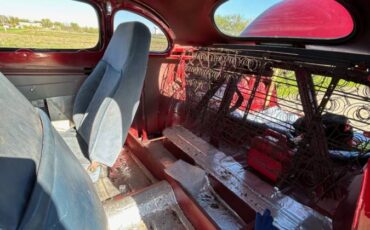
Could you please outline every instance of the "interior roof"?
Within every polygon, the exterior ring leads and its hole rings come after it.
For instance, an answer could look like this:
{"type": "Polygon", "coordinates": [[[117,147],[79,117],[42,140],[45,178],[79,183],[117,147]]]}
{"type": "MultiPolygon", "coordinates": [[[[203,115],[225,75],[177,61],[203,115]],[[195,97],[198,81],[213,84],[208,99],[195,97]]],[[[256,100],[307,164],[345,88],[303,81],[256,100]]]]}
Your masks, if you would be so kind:
{"type": "MultiPolygon", "coordinates": [[[[194,45],[198,46],[215,44],[219,43],[234,44],[250,44],[251,41],[226,36],[218,32],[213,22],[213,11],[226,0],[138,0],[116,0],[110,2],[133,2],[146,8],[162,18],[169,27],[172,33],[172,38],[175,44],[186,45],[194,45]]],[[[318,44],[314,42],[304,42],[308,47],[318,49],[328,49],[335,51],[358,53],[370,55],[370,1],[366,0],[337,0],[344,4],[349,9],[355,19],[356,27],[355,35],[344,41],[338,43],[326,42],[321,42],[318,44]]],[[[286,42],[300,43],[299,40],[286,42]]]]}

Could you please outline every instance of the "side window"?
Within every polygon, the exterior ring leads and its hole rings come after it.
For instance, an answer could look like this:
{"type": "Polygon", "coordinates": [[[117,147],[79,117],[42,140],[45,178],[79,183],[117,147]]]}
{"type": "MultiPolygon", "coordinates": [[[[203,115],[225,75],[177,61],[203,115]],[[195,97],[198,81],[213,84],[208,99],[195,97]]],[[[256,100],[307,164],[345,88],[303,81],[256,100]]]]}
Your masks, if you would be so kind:
{"type": "Polygon", "coordinates": [[[145,24],[150,30],[152,35],[150,49],[151,52],[162,52],[166,51],[169,45],[168,39],[167,38],[162,30],[155,24],[149,20],[144,17],[132,12],[125,10],[120,10],[115,14],[114,19],[114,28],[116,29],[121,23],[133,21],[138,21],[145,24]]]}
{"type": "Polygon", "coordinates": [[[79,1],[63,0],[20,0],[4,1],[0,0],[0,48],[13,48],[56,50],[71,49],[75,50],[95,48],[98,45],[100,36],[98,18],[96,10],[91,5],[79,1]]]}

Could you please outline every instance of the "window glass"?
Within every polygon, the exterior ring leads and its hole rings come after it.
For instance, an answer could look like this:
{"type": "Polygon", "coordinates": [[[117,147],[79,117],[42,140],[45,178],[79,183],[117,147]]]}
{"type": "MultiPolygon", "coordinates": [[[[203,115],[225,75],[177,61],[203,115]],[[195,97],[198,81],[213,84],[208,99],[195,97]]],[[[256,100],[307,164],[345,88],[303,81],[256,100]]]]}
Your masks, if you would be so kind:
{"type": "Polygon", "coordinates": [[[99,26],[96,10],[89,4],[77,1],[65,0],[0,0],[0,48],[19,48],[42,49],[87,49],[96,47],[99,41],[99,26]]]}
{"type": "Polygon", "coordinates": [[[345,37],[351,34],[354,28],[354,23],[350,14],[341,4],[334,0],[260,0],[256,1],[240,0],[229,0],[217,8],[215,12],[214,19],[216,25],[221,32],[229,36],[242,37],[272,37],[316,39],[336,39],[345,37]]]}
{"type": "Polygon", "coordinates": [[[155,52],[163,52],[167,50],[169,43],[167,38],[162,30],[155,24],[149,20],[144,17],[129,11],[125,10],[120,10],[115,14],[114,19],[114,26],[115,30],[118,26],[118,25],[125,22],[136,21],[143,23],[150,29],[152,37],[151,38],[150,51],[155,52]]]}

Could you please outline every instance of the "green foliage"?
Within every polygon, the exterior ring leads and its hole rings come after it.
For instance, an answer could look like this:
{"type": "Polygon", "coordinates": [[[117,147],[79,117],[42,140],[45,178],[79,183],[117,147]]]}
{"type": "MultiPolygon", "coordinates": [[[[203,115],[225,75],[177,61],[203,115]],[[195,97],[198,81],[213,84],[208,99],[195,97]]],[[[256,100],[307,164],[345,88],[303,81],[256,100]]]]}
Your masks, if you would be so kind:
{"type": "Polygon", "coordinates": [[[15,27],[19,24],[20,20],[19,18],[15,17],[9,17],[8,19],[8,23],[13,27],[15,27]]]}
{"type": "Polygon", "coordinates": [[[30,22],[30,20],[28,19],[19,19],[20,22],[30,22]]]}
{"type": "Polygon", "coordinates": [[[81,31],[87,33],[98,33],[99,32],[97,28],[89,27],[85,27],[81,28],[81,31]]]}
{"type": "Polygon", "coordinates": [[[49,19],[42,19],[41,22],[42,27],[47,28],[51,28],[53,26],[53,22],[49,19]]]}
{"type": "Polygon", "coordinates": [[[71,23],[70,26],[73,31],[80,31],[80,26],[76,23],[71,23]]]}
{"type": "Polygon", "coordinates": [[[215,22],[220,31],[227,35],[234,36],[239,36],[242,31],[246,28],[250,21],[246,19],[242,16],[237,14],[233,15],[216,15],[215,18],[215,22]]]}
{"type": "MultiPolygon", "coordinates": [[[[17,28],[17,27],[20,23],[21,22],[36,23],[40,23],[42,28],[38,28],[41,30],[46,29],[63,31],[74,32],[80,32],[97,34],[98,32],[98,28],[90,27],[82,27],[77,23],[73,22],[69,24],[68,23],[54,22],[49,19],[45,18],[40,21],[32,21],[28,19],[19,18],[15,17],[9,17],[2,15],[0,15],[0,25],[8,25],[13,29],[17,28]]],[[[22,27],[37,29],[37,26],[31,26],[24,26],[22,27]]]]}
{"type": "Polygon", "coordinates": [[[6,16],[2,15],[0,15],[0,23],[3,24],[7,23],[8,22],[8,18],[6,16]]]}
{"type": "Polygon", "coordinates": [[[298,86],[296,81],[295,72],[293,71],[275,68],[274,69],[274,81],[276,82],[276,86],[277,94],[278,98],[285,98],[290,96],[294,96],[299,94],[298,90],[298,86]]]}
{"type": "Polygon", "coordinates": [[[60,22],[53,22],[53,28],[61,30],[64,26],[64,24],[60,22]]]}
{"type": "MultiPolygon", "coordinates": [[[[296,77],[294,71],[274,68],[274,77],[276,84],[277,94],[279,98],[285,98],[285,97],[298,95],[299,93],[296,77]]],[[[317,91],[322,93],[326,91],[330,84],[332,79],[331,77],[313,74],[312,78],[316,93],[317,91]]],[[[350,87],[355,87],[356,83],[347,81],[341,79],[336,87],[341,87],[345,86],[350,87]]]]}

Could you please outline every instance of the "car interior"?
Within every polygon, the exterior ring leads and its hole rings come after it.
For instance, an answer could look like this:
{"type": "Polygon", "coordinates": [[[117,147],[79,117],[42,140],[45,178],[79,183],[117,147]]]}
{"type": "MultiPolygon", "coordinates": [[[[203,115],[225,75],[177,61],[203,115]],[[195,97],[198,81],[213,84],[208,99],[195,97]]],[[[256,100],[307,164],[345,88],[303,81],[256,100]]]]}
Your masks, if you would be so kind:
{"type": "Polygon", "coordinates": [[[114,0],[64,0],[60,2],[33,0],[4,1],[0,2],[0,55],[0,191],[0,229],[267,229],[349,229],[358,230],[370,228],[370,181],[368,165],[370,153],[370,2],[363,0],[267,0],[256,3],[239,0],[190,0],[186,1],[114,0]]]}

